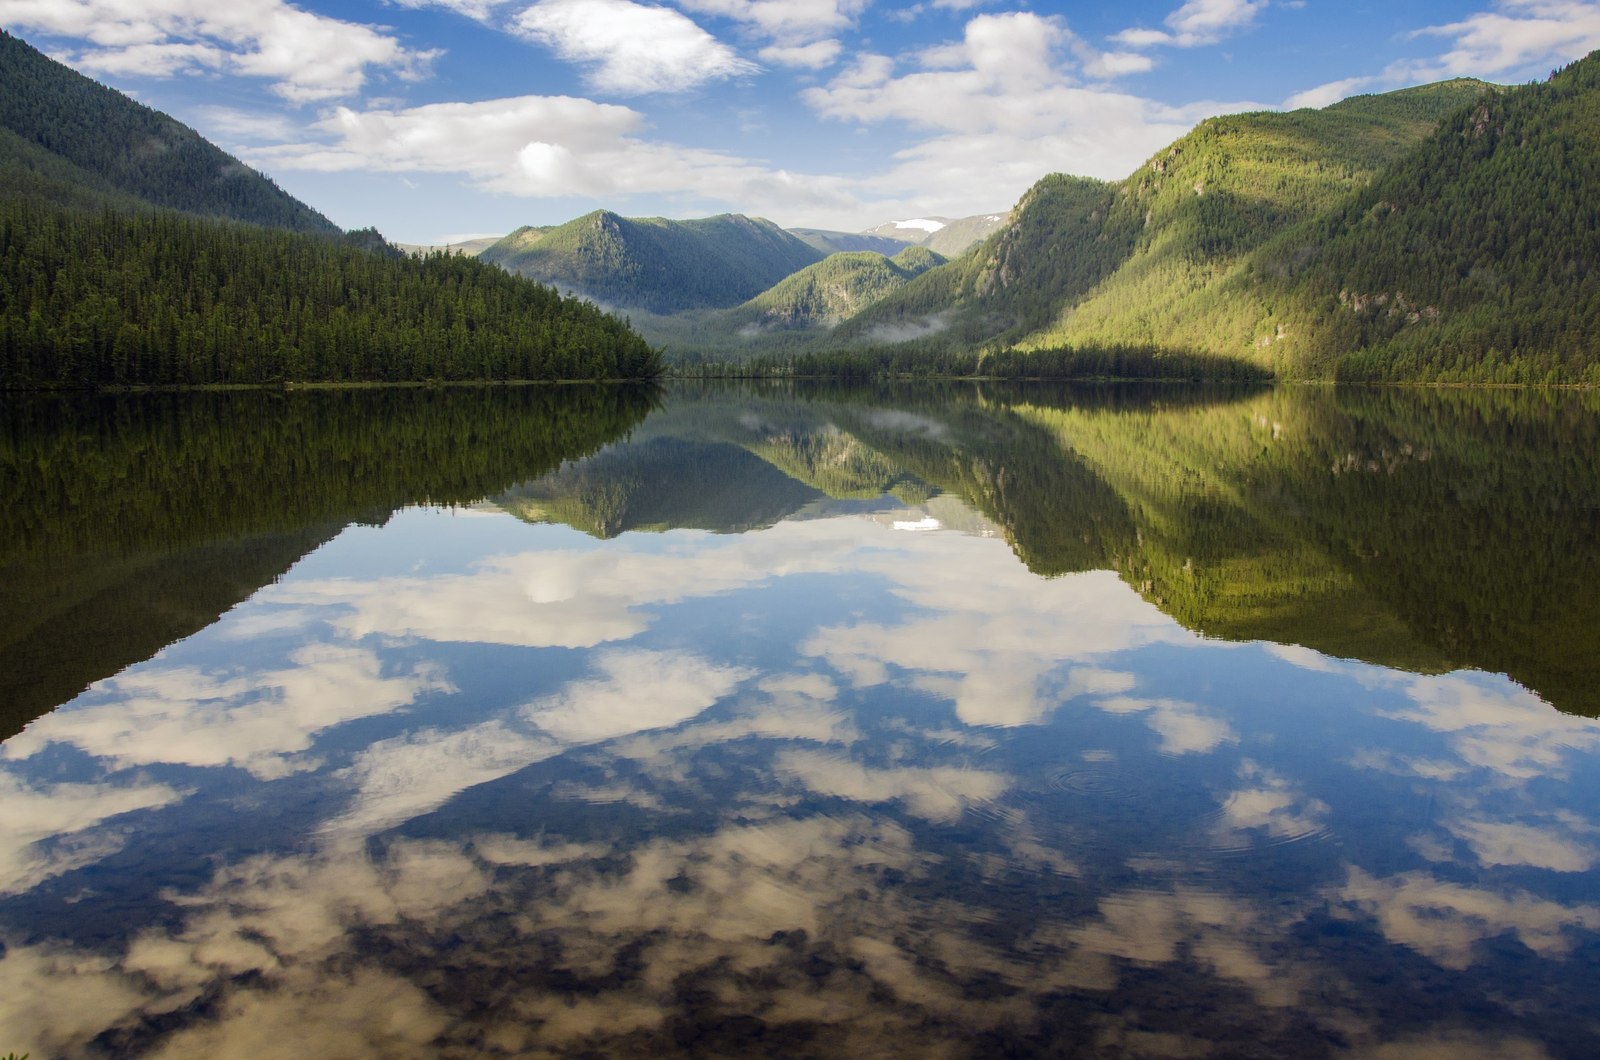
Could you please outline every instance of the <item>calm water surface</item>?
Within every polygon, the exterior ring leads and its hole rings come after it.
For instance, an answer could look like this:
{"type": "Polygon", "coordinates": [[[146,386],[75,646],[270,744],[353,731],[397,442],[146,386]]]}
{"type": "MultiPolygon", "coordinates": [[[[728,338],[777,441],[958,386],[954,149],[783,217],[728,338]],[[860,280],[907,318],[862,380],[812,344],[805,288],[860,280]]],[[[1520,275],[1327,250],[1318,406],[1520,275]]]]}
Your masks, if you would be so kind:
{"type": "Polygon", "coordinates": [[[1600,401],[1590,394],[961,389],[889,391],[466,391],[7,402],[0,435],[0,1050],[51,1057],[936,1056],[1588,1057],[1600,1052],[1600,522],[1600,401]]]}

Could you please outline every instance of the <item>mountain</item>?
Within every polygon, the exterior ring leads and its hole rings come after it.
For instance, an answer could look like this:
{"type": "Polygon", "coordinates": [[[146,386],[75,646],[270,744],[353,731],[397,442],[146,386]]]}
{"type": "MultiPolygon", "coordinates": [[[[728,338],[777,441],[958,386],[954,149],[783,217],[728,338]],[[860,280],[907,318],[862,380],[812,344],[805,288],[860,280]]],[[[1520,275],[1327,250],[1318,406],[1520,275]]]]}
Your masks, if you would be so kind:
{"type": "Polygon", "coordinates": [[[915,245],[924,246],[946,257],[954,257],[960,255],[1004,225],[1011,215],[1007,213],[982,214],[954,220],[942,217],[929,217],[890,221],[868,230],[866,235],[897,240],[915,245]]]}
{"type": "Polygon", "coordinates": [[[398,243],[391,244],[397,249],[408,254],[421,255],[436,252],[443,252],[475,257],[504,238],[495,235],[464,240],[449,244],[420,244],[398,243]]]}
{"type": "Polygon", "coordinates": [[[1148,161],[1126,181],[1115,184],[1059,175],[1044,178],[1019,201],[1010,223],[962,258],[932,271],[842,326],[840,336],[880,342],[885,335],[946,333],[945,342],[967,344],[989,341],[1041,349],[1054,345],[1149,344],[1204,351],[1210,349],[1202,339],[1174,342],[1175,321],[1215,298],[1219,283],[1245,267],[1250,254],[1292,225],[1336,207],[1421,143],[1446,116],[1484,95],[1487,85],[1464,79],[1381,95],[1360,97],[1320,110],[1242,114],[1209,119],[1148,161]]]}
{"type": "Polygon", "coordinates": [[[638,378],[658,371],[658,355],[626,325],[596,308],[467,258],[408,258],[371,230],[348,233],[181,124],[60,65],[13,36],[0,32],[0,317],[0,389],[337,381],[515,378],[638,378]]]}
{"type": "Polygon", "coordinates": [[[869,251],[836,253],[791,275],[728,314],[727,325],[741,332],[829,327],[887,295],[945,260],[923,246],[906,247],[892,258],[869,251]]]}
{"type": "Polygon", "coordinates": [[[850,233],[808,228],[793,228],[786,230],[826,255],[847,252],[869,251],[888,256],[892,256],[916,242],[909,239],[865,233],[850,233]]]}
{"type": "Polygon", "coordinates": [[[656,313],[736,306],[797,271],[822,259],[822,252],[767,220],[732,214],[678,222],[661,218],[625,218],[602,209],[553,228],[519,228],[480,254],[479,259],[610,306],[644,309],[656,313]]]}
{"type": "Polygon", "coordinates": [[[295,231],[338,235],[341,231],[328,219],[278,188],[272,181],[202,138],[196,131],[52,60],[21,40],[0,29],[0,171],[0,183],[7,197],[28,196],[68,206],[125,206],[139,203],[295,231]]]}
{"type": "Polygon", "coordinates": [[[1253,338],[1290,372],[1352,380],[1547,384],[1600,383],[1600,210],[1600,55],[1599,51],[1539,83],[1494,93],[1456,114],[1420,147],[1338,208],[1288,232],[1252,257],[1248,269],[1219,293],[1255,310],[1253,338]]]}

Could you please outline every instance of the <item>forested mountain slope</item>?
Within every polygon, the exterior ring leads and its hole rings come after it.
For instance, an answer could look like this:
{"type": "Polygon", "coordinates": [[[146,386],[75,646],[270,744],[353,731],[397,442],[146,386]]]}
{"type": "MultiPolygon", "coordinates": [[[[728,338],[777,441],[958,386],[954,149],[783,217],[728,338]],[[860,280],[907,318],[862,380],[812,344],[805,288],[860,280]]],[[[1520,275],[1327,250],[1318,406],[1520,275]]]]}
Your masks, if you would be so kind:
{"type": "Polygon", "coordinates": [[[1497,94],[1455,115],[1433,137],[1367,188],[1325,215],[1287,233],[1251,258],[1250,271],[1222,290],[1224,297],[1258,307],[1260,336],[1283,329],[1284,339],[1272,344],[1274,360],[1290,372],[1346,379],[1600,384],[1600,56],[1598,52],[1558,73],[1550,81],[1497,94]]]}
{"type": "MultiPolygon", "coordinates": [[[[1241,114],[1206,120],[1118,185],[1059,175],[1044,178],[1019,201],[1012,223],[962,258],[919,279],[841,327],[841,335],[873,341],[908,333],[944,333],[949,343],[1014,342],[1031,336],[1030,344],[1172,344],[1172,322],[1213,298],[1218,283],[1244,266],[1247,256],[1289,226],[1332,208],[1422,141],[1447,115],[1481,96],[1487,86],[1466,79],[1375,96],[1358,97],[1322,110],[1241,114]]],[[[1199,343],[1178,343],[1182,349],[1205,349],[1199,343]]]]}
{"type": "Polygon", "coordinates": [[[341,231],[328,219],[278,188],[273,182],[209,142],[192,129],[54,61],[16,37],[0,29],[0,127],[13,135],[0,135],[0,175],[8,197],[21,193],[68,205],[99,203],[124,205],[130,200],[207,216],[222,217],[288,230],[337,234],[341,231]]]}
{"type": "Polygon", "coordinates": [[[657,354],[622,322],[596,308],[467,258],[440,254],[421,259],[373,250],[359,242],[200,219],[171,211],[83,212],[0,199],[0,389],[70,386],[448,379],[637,378],[656,374],[657,354]]]}
{"type": "Polygon", "coordinates": [[[627,325],[591,306],[470,259],[440,254],[420,259],[401,255],[371,231],[347,233],[180,124],[48,59],[15,37],[0,34],[0,373],[0,389],[133,385],[454,379],[638,378],[658,372],[658,356],[627,325]]]}
{"type": "Polygon", "coordinates": [[[593,299],[608,306],[640,308],[657,313],[736,306],[824,256],[821,251],[765,219],[726,215],[683,221],[654,218],[626,218],[602,209],[553,228],[520,228],[480,254],[480,258],[513,272],[593,299]]]}
{"type": "Polygon", "coordinates": [[[730,327],[764,330],[830,327],[875,302],[930,269],[944,262],[944,258],[922,246],[906,247],[892,257],[869,251],[836,253],[784,279],[727,315],[730,327]]]}

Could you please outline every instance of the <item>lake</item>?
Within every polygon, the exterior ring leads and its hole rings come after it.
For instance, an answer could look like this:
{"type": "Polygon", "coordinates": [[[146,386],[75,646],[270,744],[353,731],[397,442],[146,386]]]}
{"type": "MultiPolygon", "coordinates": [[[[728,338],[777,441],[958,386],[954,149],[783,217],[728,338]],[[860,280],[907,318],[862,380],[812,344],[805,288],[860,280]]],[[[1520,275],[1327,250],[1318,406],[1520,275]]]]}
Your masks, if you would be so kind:
{"type": "Polygon", "coordinates": [[[1483,391],[950,386],[515,388],[5,399],[0,426],[0,941],[0,1049],[40,1057],[931,1056],[1590,1057],[1600,1039],[1600,394],[1483,391]]]}

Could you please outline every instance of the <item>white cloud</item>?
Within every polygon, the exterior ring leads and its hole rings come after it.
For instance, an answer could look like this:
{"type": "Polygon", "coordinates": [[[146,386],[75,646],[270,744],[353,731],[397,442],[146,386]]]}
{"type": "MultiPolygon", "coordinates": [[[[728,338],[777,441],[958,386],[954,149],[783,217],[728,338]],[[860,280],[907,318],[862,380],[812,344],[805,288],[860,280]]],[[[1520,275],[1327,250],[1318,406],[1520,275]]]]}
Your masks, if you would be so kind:
{"type": "Polygon", "coordinates": [[[1418,724],[1435,732],[1447,734],[1458,757],[1468,765],[1485,769],[1512,781],[1565,775],[1573,753],[1600,749],[1600,721],[1559,713],[1530,692],[1475,680],[1468,674],[1452,674],[1439,677],[1421,677],[1411,680],[1405,690],[1412,703],[1386,716],[1418,724]]]}
{"type": "Polygon", "coordinates": [[[1116,180],[1131,174],[1154,150],[1185,132],[1191,124],[1188,115],[1133,95],[1079,84],[1077,73],[1098,79],[1137,71],[1146,64],[1124,53],[1104,54],[1085,47],[1060,20],[1016,12],[978,16],[968,21],[962,41],[927,50],[914,58],[920,68],[900,74],[893,58],[866,54],[825,84],[805,90],[801,97],[822,117],[864,124],[902,123],[934,134],[896,154],[893,167],[863,182],[881,195],[913,189],[923,206],[921,212],[965,215],[984,204],[1009,204],[1044,174],[1061,171],[1116,180]]]}
{"type": "Polygon", "coordinates": [[[277,0],[155,0],[133,4],[115,0],[0,0],[0,22],[13,30],[30,30],[86,42],[93,46],[69,54],[74,66],[93,72],[160,77],[224,73],[269,79],[277,93],[296,104],[350,95],[365,87],[370,71],[386,71],[407,79],[421,76],[438,52],[407,49],[394,35],[382,29],[325,17],[277,0]]]}
{"type": "Polygon", "coordinates": [[[373,634],[531,647],[589,647],[632,638],[652,626],[653,616],[644,609],[688,598],[705,598],[759,584],[787,574],[838,571],[871,525],[846,521],[787,523],[763,533],[724,539],[688,531],[685,538],[702,537],[696,547],[665,555],[641,554],[623,547],[600,551],[552,551],[489,558],[468,574],[364,580],[333,579],[285,584],[267,591],[266,600],[343,609],[329,620],[346,636],[359,639],[373,634]]]}
{"type": "Polygon", "coordinates": [[[296,652],[288,668],[239,676],[207,672],[188,667],[154,667],[132,670],[96,686],[82,705],[51,713],[5,744],[4,755],[10,758],[28,757],[57,741],[124,766],[171,763],[199,766],[237,765],[266,780],[301,768],[290,757],[309,748],[315,733],[346,721],[396,711],[425,693],[452,691],[440,673],[422,664],[405,674],[385,676],[375,653],[351,647],[312,644],[296,652]]]}
{"type": "Polygon", "coordinates": [[[693,12],[724,17],[751,26],[782,44],[800,44],[852,27],[856,18],[867,5],[866,0],[678,0],[679,6],[693,12]]]}
{"type": "Polygon", "coordinates": [[[1125,692],[1132,688],[1132,677],[1092,665],[1094,657],[1153,643],[1194,643],[1196,639],[1133,592],[1111,572],[1092,572],[1042,581],[1019,564],[1001,540],[993,539],[980,549],[971,540],[951,535],[921,535],[922,551],[948,556],[943,562],[925,564],[911,583],[893,562],[877,561],[880,575],[900,582],[895,592],[928,613],[896,625],[863,623],[820,628],[801,644],[800,652],[821,658],[860,688],[887,682],[899,671],[914,688],[952,701],[958,718],[967,725],[1008,727],[1037,724],[1074,697],[1125,692]]]}
{"type": "Polygon", "coordinates": [[[1364,76],[1359,76],[1329,82],[1291,95],[1284,101],[1283,108],[1289,110],[1304,108],[1320,108],[1328,106],[1376,84],[1381,79],[1364,76]]]}
{"type": "Polygon", "coordinates": [[[1237,742],[1237,737],[1227,722],[1205,715],[1199,706],[1182,701],[1167,699],[1141,699],[1119,696],[1094,701],[1094,706],[1111,714],[1144,714],[1148,726],[1162,738],[1158,749],[1163,753],[1175,755],[1209,753],[1225,742],[1237,742]]]}
{"type": "Polygon", "coordinates": [[[1468,819],[1450,823],[1449,830],[1469,845],[1481,864],[1489,866],[1504,865],[1523,865],[1563,872],[1584,872],[1600,860],[1600,852],[1593,845],[1551,828],[1515,822],[1475,820],[1468,819]]]}
{"type": "Polygon", "coordinates": [[[266,143],[282,142],[298,135],[299,128],[286,115],[256,111],[247,111],[221,106],[201,106],[193,112],[195,125],[209,138],[215,141],[242,140],[266,143]]]}
{"type": "Polygon", "coordinates": [[[515,0],[384,0],[395,6],[411,9],[440,8],[454,12],[481,22],[487,22],[493,13],[515,0]]]}
{"type": "Polygon", "coordinates": [[[122,814],[169,805],[183,796],[177,791],[163,784],[141,783],[129,785],[79,784],[29,785],[8,774],[0,773],[0,797],[6,809],[0,829],[0,894],[19,893],[64,872],[99,860],[122,847],[122,836],[93,829],[122,814]]]}
{"type": "Polygon", "coordinates": [[[1089,76],[1100,79],[1111,79],[1132,74],[1147,72],[1154,68],[1154,61],[1149,57],[1136,52],[1095,52],[1091,50],[1080,55],[1084,65],[1084,70],[1089,76]]]}
{"type": "Polygon", "coordinates": [[[1162,45],[1193,47],[1216,43],[1248,27],[1268,4],[1268,0],[1188,0],[1164,20],[1167,31],[1138,28],[1122,31],[1112,39],[1134,48],[1162,45]]]}
{"type": "Polygon", "coordinates": [[[591,84],[598,89],[626,95],[682,91],[712,81],[754,73],[757,68],[683,15],[670,9],[635,3],[630,0],[542,0],[520,13],[512,23],[515,31],[554,50],[562,59],[587,66],[591,84]]]}
{"type": "Polygon", "coordinates": [[[1287,779],[1247,759],[1239,768],[1238,775],[1246,786],[1233,792],[1225,799],[1216,830],[1216,838],[1228,843],[1248,842],[1246,832],[1261,832],[1273,839],[1282,841],[1299,839],[1324,830],[1330,808],[1320,800],[1297,791],[1287,779]]]}
{"type": "Polygon", "coordinates": [[[1347,881],[1334,897],[1375,918],[1381,931],[1390,941],[1411,947],[1446,968],[1461,969],[1473,964],[1475,944],[1510,931],[1528,948],[1546,958],[1562,958],[1570,951],[1572,930],[1600,928],[1600,908],[1590,905],[1565,906],[1518,890],[1503,894],[1438,880],[1428,873],[1416,872],[1378,879],[1353,866],[1349,868],[1347,881]]]}
{"type": "Polygon", "coordinates": [[[1501,75],[1539,73],[1544,68],[1572,61],[1600,48],[1600,3],[1577,0],[1499,0],[1492,11],[1481,12],[1457,22],[1420,29],[1416,35],[1452,39],[1453,48],[1439,58],[1398,67],[1403,76],[1420,80],[1459,76],[1495,77],[1501,75]]]}
{"type": "Polygon", "coordinates": [[[687,653],[632,650],[604,652],[595,659],[596,677],[573,682],[556,695],[531,703],[522,711],[525,719],[556,739],[568,743],[587,743],[679,724],[703,712],[754,673],[748,670],[714,665],[687,653]]]}
{"type": "Polygon", "coordinates": [[[840,755],[809,751],[792,751],[778,754],[774,767],[777,772],[791,776],[814,793],[865,803],[900,801],[910,813],[931,821],[952,821],[958,819],[970,806],[992,803],[1007,791],[1013,781],[1006,775],[988,771],[951,767],[914,768],[908,767],[870,768],[840,755]]]}
{"type": "Polygon", "coordinates": [[[750,675],[750,671],[715,665],[686,653],[629,650],[601,653],[594,662],[598,675],[570,683],[558,693],[530,703],[506,717],[496,718],[453,733],[431,729],[371,744],[342,775],[357,789],[347,809],[323,831],[332,837],[365,835],[435,809],[463,790],[496,780],[576,746],[678,725],[703,712],[750,675]]]}
{"type": "Polygon", "coordinates": [[[584,196],[602,200],[613,209],[633,195],[665,195],[687,200],[699,209],[722,208],[763,215],[850,225],[864,210],[849,181],[842,178],[789,172],[725,153],[642,139],[632,135],[645,126],[645,115],[628,107],[569,97],[524,96],[469,103],[435,104],[412,108],[338,109],[315,126],[329,141],[284,144],[241,151],[250,162],[270,170],[431,172],[463,174],[488,191],[528,197],[584,196]]]}
{"type": "Polygon", "coordinates": [[[833,64],[842,51],[842,46],[837,39],[825,39],[804,45],[792,46],[773,45],[762,49],[759,54],[762,59],[780,65],[812,69],[820,69],[833,64]]]}
{"type": "Polygon", "coordinates": [[[340,776],[357,789],[347,809],[323,828],[325,837],[365,836],[438,808],[459,792],[500,778],[560,753],[565,748],[555,741],[511,727],[499,719],[454,732],[429,729],[370,744],[340,776]]]}
{"type": "Polygon", "coordinates": [[[1410,33],[1412,39],[1443,38],[1453,45],[1443,55],[1395,62],[1377,75],[1355,76],[1319,85],[1287,97],[1284,108],[1322,107],[1364,90],[1384,90],[1455,77],[1512,80],[1537,76],[1600,49],[1600,4],[1588,0],[1499,0],[1492,11],[1479,12],[1456,22],[1427,27],[1410,33]]]}

